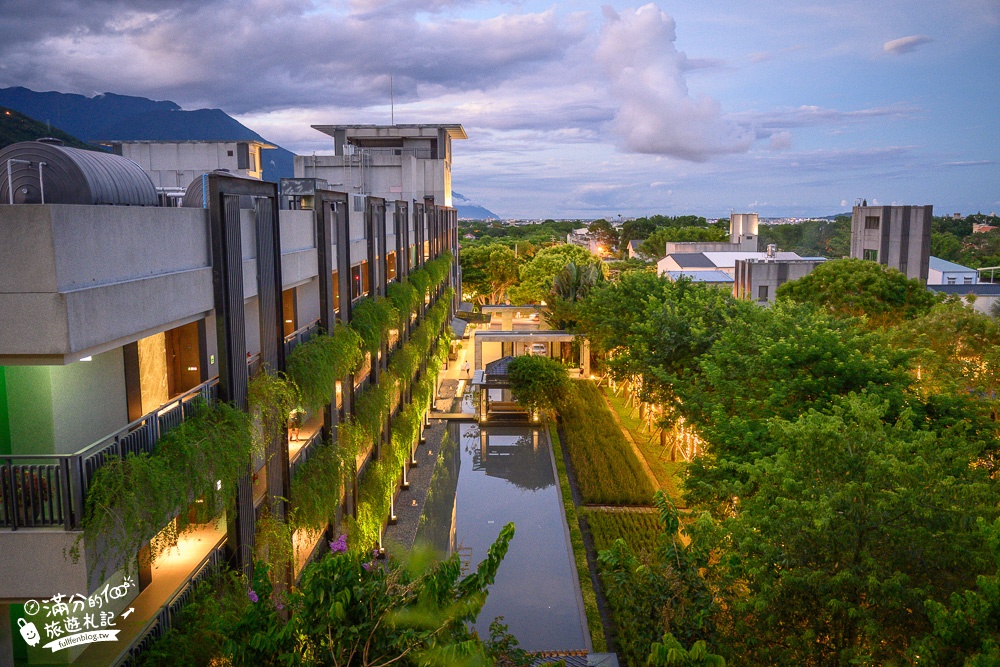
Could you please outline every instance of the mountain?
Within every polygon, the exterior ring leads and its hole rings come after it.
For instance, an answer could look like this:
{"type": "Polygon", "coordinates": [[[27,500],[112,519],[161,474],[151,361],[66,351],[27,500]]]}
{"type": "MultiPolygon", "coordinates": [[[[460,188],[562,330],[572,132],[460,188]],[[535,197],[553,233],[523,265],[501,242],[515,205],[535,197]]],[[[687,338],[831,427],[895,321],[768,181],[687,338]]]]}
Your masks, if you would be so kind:
{"type": "Polygon", "coordinates": [[[15,110],[0,107],[0,149],[14,143],[34,140],[45,137],[52,137],[62,140],[65,145],[76,148],[96,150],[95,146],[90,145],[56,128],[49,126],[15,110]]]}
{"type": "Polygon", "coordinates": [[[457,210],[459,219],[484,220],[493,219],[498,220],[501,218],[497,214],[474,202],[457,192],[452,191],[452,204],[457,210]]]}
{"type": "MultiPolygon", "coordinates": [[[[53,92],[36,92],[22,87],[0,88],[0,104],[52,125],[85,140],[95,141],[116,139],[123,140],[211,140],[227,141],[254,140],[269,142],[219,109],[183,110],[172,101],[156,101],[145,98],[106,93],[89,98],[82,95],[53,92]]],[[[280,147],[262,151],[263,179],[274,182],[280,178],[294,176],[294,154],[280,147]]]]}

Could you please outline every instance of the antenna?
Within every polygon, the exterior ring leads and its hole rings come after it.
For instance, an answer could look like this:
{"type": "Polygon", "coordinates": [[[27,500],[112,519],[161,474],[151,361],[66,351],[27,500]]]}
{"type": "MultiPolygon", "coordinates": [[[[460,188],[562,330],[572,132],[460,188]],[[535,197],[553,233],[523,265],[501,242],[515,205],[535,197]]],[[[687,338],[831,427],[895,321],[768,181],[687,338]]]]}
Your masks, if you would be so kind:
{"type": "Polygon", "coordinates": [[[393,85],[393,78],[390,73],[390,94],[391,116],[391,125],[394,125],[394,108],[393,85]]]}

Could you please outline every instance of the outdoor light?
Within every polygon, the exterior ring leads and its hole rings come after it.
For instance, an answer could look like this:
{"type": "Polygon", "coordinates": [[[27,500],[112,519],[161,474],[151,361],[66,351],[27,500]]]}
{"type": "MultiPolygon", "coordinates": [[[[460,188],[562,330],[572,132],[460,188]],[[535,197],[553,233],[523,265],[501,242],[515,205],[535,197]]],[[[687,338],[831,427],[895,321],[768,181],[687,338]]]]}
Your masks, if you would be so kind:
{"type": "Polygon", "coordinates": [[[216,489],[217,491],[221,491],[222,487],[222,483],[221,480],[217,480],[216,485],[216,489]]]}
{"type": "Polygon", "coordinates": [[[84,361],[87,362],[92,361],[92,356],[81,357],[80,361],[84,361]]]}

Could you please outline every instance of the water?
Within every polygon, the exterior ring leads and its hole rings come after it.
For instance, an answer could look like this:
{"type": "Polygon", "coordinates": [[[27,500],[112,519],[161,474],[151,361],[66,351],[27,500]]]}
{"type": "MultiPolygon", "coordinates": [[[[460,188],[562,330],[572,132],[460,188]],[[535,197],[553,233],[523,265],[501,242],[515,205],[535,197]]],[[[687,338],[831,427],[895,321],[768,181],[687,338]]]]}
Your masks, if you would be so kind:
{"type": "Polygon", "coordinates": [[[481,427],[477,424],[453,422],[449,432],[455,448],[443,450],[445,469],[439,469],[425,509],[421,536],[442,550],[457,550],[464,563],[475,569],[505,524],[512,521],[517,529],[476,626],[482,638],[489,637],[489,623],[498,615],[526,650],[569,650],[586,648],[582,607],[572,555],[564,523],[561,495],[553,467],[550,446],[545,431],[527,426],[481,427]]]}

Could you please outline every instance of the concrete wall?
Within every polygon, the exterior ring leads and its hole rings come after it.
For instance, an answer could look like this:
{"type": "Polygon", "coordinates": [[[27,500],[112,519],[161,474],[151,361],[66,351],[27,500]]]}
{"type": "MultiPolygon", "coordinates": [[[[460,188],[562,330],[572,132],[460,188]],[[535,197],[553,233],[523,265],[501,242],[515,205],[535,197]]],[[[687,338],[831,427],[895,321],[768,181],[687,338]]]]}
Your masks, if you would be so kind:
{"type": "Polygon", "coordinates": [[[239,169],[237,142],[137,142],[121,144],[121,155],[137,162],[153,181],[156,186],[185,188],[197,177],[206,172],[218,169],[225,169],[234,174],[260,179],[262,175],[262,169],[259,146],[250,145],[250,150],[254,157],[256,170],[239,169]]]}
{"type": "Polygon", "coordinates": [[[852,214],[851,258],[865,259],[865,251],[876,251],[877,261],[886,266],[899,270],[909,277],[927,281],[929,266],[932,205],[922,206],[854,206],[852,214]],[[877,221],[877,226],[866,224],[870,221],[877,221]]]}
{"type": "Polygon", "coordinates": [[[978,274],[975,270],[961,271],[940,271],[930,268],[928,269],[927,285],[966,284],[978,284],[978,274]]]}
{"type": "Polygon", "coordinates": [[[823,261],[811,260],[769,261],[759,261],[737,260],[734,269],[733,295],[737,298],[749,300],[762,305],[769,305],[775,302],[777,289],[784,283],[804,277],[823,261]],[[766,289],[766,295],[762,299],[760,289],[763,285],[766,289]]]}
{"type": "Polygon", "coordinates": [[[109,350],[209,311],[213,303],[207,211],[194,209],[48,205],[44,206],[0,206],[0,268],[0,359],[0,363],[61,363],[109,350]]]}
{"type": "Polygon", "coordinates": [[[81,361],[64,366],[12,366],[5,369],[7,384],[7,403],[12,454],[71,454],[126,425],[128,421],[123,355],[120,348],[93,357],[91,361],[81,361]]]}

